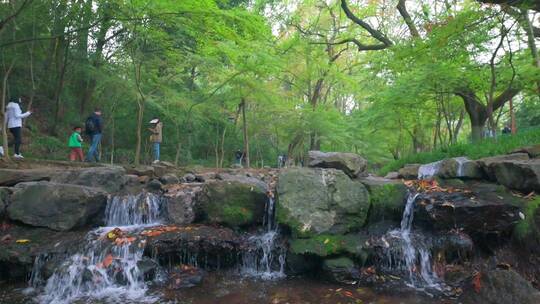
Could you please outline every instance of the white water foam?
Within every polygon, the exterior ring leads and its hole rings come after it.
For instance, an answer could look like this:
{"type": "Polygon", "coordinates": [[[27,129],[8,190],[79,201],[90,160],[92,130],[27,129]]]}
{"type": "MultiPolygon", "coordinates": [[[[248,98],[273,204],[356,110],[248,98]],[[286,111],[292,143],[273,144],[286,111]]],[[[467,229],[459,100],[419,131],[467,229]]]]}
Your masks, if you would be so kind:
{"type": "Polygon", "coordinates": [[[279,243],[279,232],[275,220],[275,202],[272,197],[269,197],[266,206],[264,221],[265,232],[249,238],[249,242],[253,245],[254,249],[247,252],[242,255],[242,262],[241,273],[247,276],[258,278],[265,280],[274,280],[286,277],[284,270],[286,253],[284,248],[279,243]]]}
{"type": "MultiPolygon", "coordinates": [[[[106,210],[106,217],[107,227],[98,228],[88,233],[87,242],[82,250],[68,258],[54,273],[47,281],[42,294],[37,297],[38,303],[49,304],[60,304],[71,303],[80,299],[85,302],[91,299],[117,303],[122,303],[126,301],[137,301],[137,303],[154,303],[159,299],[146,294],[148,290],[138,264],[143,258],[144,247],[134,243],[115,244],[106,238],[106,234],[115,228],[120,228],[123,232],[139,230],[143,228],[159,224],[162,212],[163,200],[159,197],[150,193],[142,193],[136,196],[129,196],[113,197],[109,199],[106,210]]],[[[42,262],[38,259],[33,270],[31,284],[36,285],[40,283],[42,262]]]]}
{"type": "MultiPolygon", "coordinates": [[[[423,247],[420,243],[415,243],[411,237],[412,225],[414,217],[414,205],[419,193],[415,194],[409,194],[403,215],[400,229],[389,232],[390,236],[399,238],[402,240],[401,245],[401,251],[409,277],[409,286],[418,289],[432,288],[433,289],[441,290],[440,280],[432,268],[432,263],[431,254],[428,248],[423,247]]],[[[395,261],[390,261],[391,266],[394,262],[395,261]]]]}

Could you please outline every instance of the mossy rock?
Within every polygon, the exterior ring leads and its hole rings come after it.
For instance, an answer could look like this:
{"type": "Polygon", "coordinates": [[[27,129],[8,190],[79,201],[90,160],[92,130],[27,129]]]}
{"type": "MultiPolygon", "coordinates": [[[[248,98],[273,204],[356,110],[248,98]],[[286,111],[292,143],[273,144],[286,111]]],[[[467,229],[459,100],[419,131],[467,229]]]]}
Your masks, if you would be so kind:
{"type": "Polygon", "coordinates": [[[198,220],[208,223],[222,224],[233,228],[258,224],[262,223],[264,214],[265,206],[268,199],[264,191],[251,185],[233,181],[222,181],[209,183],[205,185],[200,198],[200,203],[198,207],[198,220]]]}
{"type": "Polygon", "coordinates": [[[309,237],[321,234],[343,234],[360,229],[365,223],[369,207],[369,195],[364,185],[351,179],[341,171],[333,169],[290,168],[280,172],[277,190],[278,195],[277,214],[277,221],[282,225],[289,227],[294,237],[309,237]]]}
{"type": "Polygon", "coordinates": [[[402,216],[403,210],[408,193],[408,189],[403,183],[395,181],[390,181],[382,182],[376,183],[365,184],[370,192],[370,209],[368,223],[369,224],[387,220],[400,221],[402,216]]]}
{"type": "Polygon", "coordinates": [[[349,284],[353,284],[359,277],[359,272],[354,262],[350,258],[341,256],[336,258],[326,259],[322,262],[322,277],[330,281],[340,283],[349,284]]]}
{"type": "Polygon", "coordinates": [[[294,254],[311,255],[322,257],[326,257],[341,254],[347,254],[358,259],[363,263],[367,258],[368,254],[365,248],[367,237],[359,234],[337,235],[323,234],[325,235],[317,235],[311,238],[303,239],[290,239],[290,252],[294,254]]]}
{"type": "Polygon", "coordinates": [[[517,240],[533,250],[534,251],[540,250],[540,198],[538,197],[532,201],[528,201],[522,211],[524,218],[518,223],[514,229],[513,234],[516,239],[517,240]]]}

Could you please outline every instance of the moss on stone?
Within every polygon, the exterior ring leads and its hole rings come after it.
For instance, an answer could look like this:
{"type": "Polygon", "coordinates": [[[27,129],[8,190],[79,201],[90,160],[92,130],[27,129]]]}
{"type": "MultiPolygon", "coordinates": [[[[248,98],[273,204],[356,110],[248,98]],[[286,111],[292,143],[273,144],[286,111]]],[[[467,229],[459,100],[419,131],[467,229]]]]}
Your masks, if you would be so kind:
{"type": "Polygon", "coordinates": [[[364,248],[366,237],[360,236],[355,234],[337,235],[323,234],[304,239],[294,239],[290,240],[290,252],[297,254],[309,254],[324,257],[342,254],[347,254],[356,258],[363,262],[367,259],[367,253],[364,248]]]}
{"type": "Polygon", "coordinates": [[[405,185],[400,183],[389,183],[370,187],[370,201],[371,205],[370,216],[368,220],[371,223],[382,220],[391,219],[399,219],[401,215],[407,193],[407,189],[405,185]]]}
{"type": "Polygon", "coordinates": [[[323,267],[330,269],[347,269],[354,268],[355,266],[354,262],[350,259],[346,257],[337,257],[339,258],[325,259],[323,263],[323,267]]]}
{"type": "Polygon", "coordinates": [[[216,182],[205,185],[205,188],[201,206],[206,222],[224,224],[230,227],[236,227],[256,224],[262,222],[264,212],[264,208],[267,198],[264,191],[250,185],[237,182],[216,182]]]}
{"type": "Polygon", "coordinates": [[[248,224],[254,220],[253,211],[242,207],[232,205],[234,206],[224,206],[222,213],[222,221],[227,224],[233,226],[240,226],[248,224]]]}
{"type": "Polygon", "coordinates": [[[537,218],[540,218],[540,197],[537,198],[527,203],[527,204],[523,209],[523,213],[525,218],[518,223],[514,229],[514,235],[518,240],[523,241],[529,239],[531,239],[539,243],[540,243],[540,222],[538,223],[536,222],[537,218]]]}

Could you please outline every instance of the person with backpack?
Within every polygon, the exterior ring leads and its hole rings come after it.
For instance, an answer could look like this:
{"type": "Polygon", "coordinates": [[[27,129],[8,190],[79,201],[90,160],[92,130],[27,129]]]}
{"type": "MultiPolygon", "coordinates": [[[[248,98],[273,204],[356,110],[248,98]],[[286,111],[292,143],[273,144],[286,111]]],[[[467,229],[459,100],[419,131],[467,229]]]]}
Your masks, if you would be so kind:
{"type": "Polygon", "coordinates": [[[98,147],[100,143],[102,135],[103,124],[101,115],[102,115],[101,109],[96,108],[93,114],[86,119],[85,126],[85,133],[89,136],[91,140],[91,144],[86,157],[86,162],[92,162],[94,161],[99,162],[99,158],[98,147]]]}
{"type": "Polygon", "coordinates": [[[21,102],[21,98],[11,98],[6,108],[7,127],[14,137],[14,158],[18,159],[22,159],[24,158],[20,152],[20,148],[22,141],[22,120],[32,114],[31,110],[23,113],[20,106],[21,102]]]}
{"type": "Polygon", "coordinates": [[[151,133],[150,137],[150,141],[153,145],[154,156],[154,160],[153,163],[158,163],[160,159],[160,145],[162,141],[162,131],[163,125],[159,118],[156,117],[150,121],[151,127],[148,129],[151,133]]]}
{"type": "Polygon", "coordinates": [[[70,161],[84,161],[84,157],[82,149],[82,144],[83,140],[81,136],[82,129],[80,126],[76,126],[73,128],[73,132],[69,138],[68,145],[68,146],[71,150],[69,157],[70,161]]]}

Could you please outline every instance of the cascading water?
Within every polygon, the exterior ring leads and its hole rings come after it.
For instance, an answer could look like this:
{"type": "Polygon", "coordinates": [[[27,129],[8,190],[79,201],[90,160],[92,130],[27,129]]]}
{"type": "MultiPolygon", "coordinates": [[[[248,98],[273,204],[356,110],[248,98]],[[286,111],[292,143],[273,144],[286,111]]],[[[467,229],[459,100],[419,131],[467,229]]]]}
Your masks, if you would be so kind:
{"type": "Polygon", "coordinates": [[[264,218],[264,232],[250,237],[249,240],[254,249],[247,252],[242,255],[242,267],[241,272],[246,275],[267,280],[277,279],[285,276],[284,270],[285,260],[285,248],[279,244],[279,230],[275,221],[275,200],[269,195],[266,206],[266,210],[264,218]]]}
{"type": "MultiPolygon", "coordinates": [[[[163,200],[159,196],[149,193],[142,193],[136,196],[129,196],[113,197],[109,199],[106,210],[106,223],[108,227],[101,227],[88,233],[86,244],[82,250],[68,258],[54,273],[46,282],[43,292],[38,298],[40,303],[70,303],[77,299],[109,299],[120,301],[136,299],[138,303],[155,302],[157,299],[145,295],[147,290],[144,280],[143,274],[140,270],[138,264],[143,258],[144,247],[133,240],[126,242],[111,242],[109,233],[134,231],[146,227],[159,224],[162,213],[163,200]]],[[[31,284],[39,285],[41,266],[36,264],[43,261],[37,259],[32,275],[31,284]]]]}
{"type": "Polygon", "coordinates": [[[464,157],[457,157],[453,159],[457,162],[458,166],[457,167],[457,177],[464,177],[465,174],[464,169],[465,163],[469,162],[470,161],[468,158],[464,157]]]}
{"type": "MultiPolygon", "coordinates": [[[[389,232],[390,237],[401,239],[399,251],[405,264],[401,265],[397,261],[397,267],[404,266],[408,273],[410,286],[419,289],[431,288],[441,290],[440,280],[432,268],[431,255],[430,250],[424,246],[421,242],[414,241],[411,234],[414,215],[414,207],[418,194],[409,193],[407,201],[401,222],[401,226],[399,230],[394,230],[389,232]]],[[[396,266],[396,259],[393,254],[389,254],[390,260],[389,264],[396,266]]]]}

